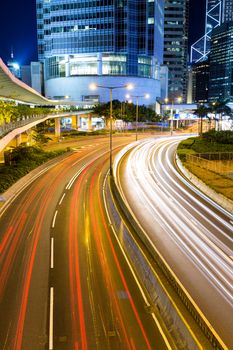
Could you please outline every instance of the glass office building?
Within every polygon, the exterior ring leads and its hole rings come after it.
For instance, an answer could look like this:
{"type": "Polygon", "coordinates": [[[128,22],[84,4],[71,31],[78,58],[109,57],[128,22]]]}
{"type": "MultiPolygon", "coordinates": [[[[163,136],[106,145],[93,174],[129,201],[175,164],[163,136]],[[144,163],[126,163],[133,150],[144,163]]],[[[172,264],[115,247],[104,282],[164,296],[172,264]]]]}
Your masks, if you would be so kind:
{"type": "Polygon", "coordinates": [[[226,22],[233,21],[233,0],[222,0],[222,15],[223,19],[222,22],[226,22]]]}
{"type": "Polygon", "coordinates": [[[228,100],[233,101],[233,22],[225,22],[220,26],[216,28],[212,31],[211,41],[210,60],[210,68],[209,91],[209,101],[224,100],[228,100]]]}
{"type": "Polygon", "coordinates": [[[189,8],[189,0],[165,0],[164,19],[164,64],[168,66],[169,70],[169,82],[168,89],[169,99],[173,100],[175,101],[178,97],[182,97],[183,102],[186,102],[187,94],[188,68],[187,69],[188,55],[188,30],[189,8]]]}
{"type": "MultiPolygon", "coordinates": [[[[99,96],[94,96],[88,89],[90,82],[95,82],[100,85],[121,85],[130,82],[135,86],[134,93],[142,94],[144,89],[145,93],[149,93],[154,101],[160,94],[159,67],[163,60],[163,0],[55,0],[37,0],[37,16],[38,48],[39,60],[44,62],[45,72],[45,90],[48,97],[61,99],[68,95],[71,100],[85,101],[98,98],[101,102],[108,99],[105,91],[98,91],[99,96]]],[[[118,90],[115,97],[123,100],[126,92],[118,90]]]]}

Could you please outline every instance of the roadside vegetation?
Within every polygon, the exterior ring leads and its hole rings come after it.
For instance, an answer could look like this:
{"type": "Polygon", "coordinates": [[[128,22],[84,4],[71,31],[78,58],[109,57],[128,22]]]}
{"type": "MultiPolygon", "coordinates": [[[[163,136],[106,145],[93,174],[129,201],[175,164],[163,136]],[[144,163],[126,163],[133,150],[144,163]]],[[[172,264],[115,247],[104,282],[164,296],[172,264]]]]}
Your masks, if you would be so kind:
{"type": "MultiPolygon", "coordinates": [[[[198,137],[193,137],[183,141],[178,145],[177,153],[186,168],[210,187],[217,192],[222,194],[232,200],[233,200],[233,177],[231,173],[227,174],[223,174],[201,167],[194,163],[186,160],[186,155],[190,154],[194,155],[198,153],[223,153],[233,152],[233,131],[218,131],[212,130],[205,133],[198,137]]],[[[233,159],[231,163],[233,166],[233,159]]]]}
{"type": "Polygon", "coordinates": [[[18,120],[21,120],[26,117],[31,117],[40,115],[44,115],[45,116],[56,111],[54,108],[50,108],[38,107],[32,108],[29,106],[23,104],[21,105],[16,105],[16,103],[12,102],[8,102],[1,100],[0,101],[0,126],[5,123],[7,123],[14,122],[18,120]]]}
{"type": "MultiPolygon", "coordinates": [[[[136,105],[132,103],[126,102],[121,102],[118,100],[113,100],[112,105],[113,103],[113,119],[120,119],[126,122],[133,122],[135,121],[136,111],[136,105]]],[[[156,113],[153,109],[149,108],[144,105],[140,105],[138,108],[139,119],[139,122],[157,122],[161,120],[161,116],[156,113]]],[[[109,103],[99,104],[97,105],[93,108],[93,112],[99,115],[100,116],[105,116],[107,120],[109,117],[110,103],[108,102],[109,103]]]]}
{"type": "Polygon", "coordinates": [[[68,150],[61,150],[46,152],[40,147],[36,146],[27,146],[23,144],[18,147],[13,148],[5,153],[5,165],[0,166],[0,193],[3,193],[5,191],[18,180],[22,177],[29,173],[29,172],[45,162],[62,154],[68,150]]]}

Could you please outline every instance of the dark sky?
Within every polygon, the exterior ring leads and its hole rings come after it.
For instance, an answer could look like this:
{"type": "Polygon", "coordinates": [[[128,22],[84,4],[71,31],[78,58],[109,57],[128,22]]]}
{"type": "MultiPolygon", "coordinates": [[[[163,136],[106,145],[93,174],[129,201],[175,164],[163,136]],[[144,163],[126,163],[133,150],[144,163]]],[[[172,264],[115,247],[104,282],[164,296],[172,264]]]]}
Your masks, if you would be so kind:
{"type": "MultiPolygon", "coordinates": [[[[4,1],[2,0],[0,10],[0,57],[5,61],[10,57],[11,47],[13,48],[15,59],[21,64],[27,64],[32,60],[37,60],[36,35],[36,0],[10,0],[4,1]]],[[[202,35],[204,30],[204,22],[205,0],[190,0],[190,43],[192,43],[202,35]]]]}

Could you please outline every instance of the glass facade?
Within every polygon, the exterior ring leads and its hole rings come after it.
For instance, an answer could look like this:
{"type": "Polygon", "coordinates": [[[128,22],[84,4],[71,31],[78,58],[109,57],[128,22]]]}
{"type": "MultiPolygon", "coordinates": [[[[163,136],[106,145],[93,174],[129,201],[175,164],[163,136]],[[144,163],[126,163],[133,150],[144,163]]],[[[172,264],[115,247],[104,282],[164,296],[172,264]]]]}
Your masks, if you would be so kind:
{"type": "Polygon", "coordinates": [[[231,0],[221,0],[223,1],[222,5],[223,11],[223,22],[233,21],[233,1],[231,0]]]}
{"type": "Polygon", "coordinates": [[[163,59],[163,0],[56,0],[37,0],[37,24],[39,60],[45,61],[45,69],[46,79],[61,77],[88,75],[111,75],[134,76],[155,78],[156,69],[163,59]]]}
{"type": "Polygon", "coordinates": [[[224,100],[233,100],[233,22],[229,22],[223,24],[212,31],[211,43],[210,60],[210,69],[209,92],[209,101],[224,100]]]}
{"type": "Polygon", "coordinates": [[[180,97],[182,97],[184,103],[187,97],[187,68],[188,46],[188,16],[189,0],[165,0],[164,19],[164,64],[168,66],[169,70],[169,84],[168,88],[169,98],[174,99],[180,97]]]}

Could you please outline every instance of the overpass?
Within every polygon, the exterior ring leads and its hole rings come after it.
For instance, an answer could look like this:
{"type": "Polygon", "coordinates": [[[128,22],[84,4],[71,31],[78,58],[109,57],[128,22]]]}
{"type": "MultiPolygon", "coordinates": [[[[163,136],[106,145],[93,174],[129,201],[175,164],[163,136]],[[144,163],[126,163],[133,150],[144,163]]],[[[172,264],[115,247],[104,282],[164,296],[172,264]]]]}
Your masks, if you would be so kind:
{"type": "Polygon", "coordinates": [[[66,117],[72,118],[72,125],[74,128],[78,128],[80,122],[80,118],[87,118],[88,120],[88,130],[91,130],[91,115],[90,111],[76,111],[78,112],[66,113],[60,113],[47,115],[46,117],[37,118],[36,120],[33,120],[33,118],[29,119],[27,123],[24,125],[16,128],[11,131],[1,139],[0,140],[0,152],[2,152],[7,145],[14,139],[16,139],[16,145],[19,145],[21,142],[21,134],[28,130],[40,123],[52,118],[55,119],[55,133],[56,137],[60,138],[60,122],[61,118],[68,118],[66,117]]]}
{"type": "MultiPolygon", "coordinates": [[[[68,102],[65,100],[52,100],[48,99],[15,77],[0,58],[0,99],[8,100],[31,105],[34,106],[38,105],[41,106],[56,106],[84,104],[84,102],[68,102]]],[[[6,133],[8,134],[1,139],[0,140],[0,152],[16,137],[16,144],[20,144],[21,140],[21,134],[38,124],[52,118],[55,119],[55,135],[60,138],[60,122],[61,118],[68,117],[72,119],[72,128],[78,128],[80,124],[80,118],[86,118],[87,120],[88,130],[91,130],[91,114],[90,110],[86,111],[77,111],[79,110],[70,113],[64,112],[60,113],[58,112],[50,114],[46,116],[38,116],[27,119],[21,120],[15,123],[5,124],[4,126],[0,126],[0,136],[6,133]]]]}

